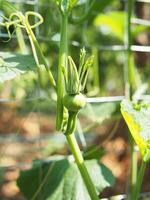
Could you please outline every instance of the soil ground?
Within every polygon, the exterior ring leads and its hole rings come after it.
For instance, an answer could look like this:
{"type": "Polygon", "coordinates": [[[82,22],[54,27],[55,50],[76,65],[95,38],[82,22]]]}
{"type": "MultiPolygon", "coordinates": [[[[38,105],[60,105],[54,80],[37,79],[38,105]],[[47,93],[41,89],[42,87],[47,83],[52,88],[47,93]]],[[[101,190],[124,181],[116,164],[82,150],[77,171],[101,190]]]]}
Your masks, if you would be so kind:
{"type": "MultiPolygon", "coordinates": [[[[50,144],[51,148],[47,148],[43,150],[43,147],[47,145],[48,146],[51,139],[47,140],[48,137],[56,134],[50,134],[55,132],[55,117],[32,112],[25,116],[23,115],[18,115],[17,111],[14,108],[9,110],[1,110],[0,119],[0,164],[1,168],[0,179],[0,200],[24,200],[18,189],[15,182],[19,175],[19,170],[29,168],[33,159],[56,154],[65,154],[69,153],[68,149],[63,139],[58,143],[56,142],[53,146],[51,142],[50,144]]],[[[102,157],[101,161],[107,166],[111,169],[116,178],[116,183],[114,187],[105,189],[101,195],[101,197],[108,197],[113,195],[124,194],[128,189],[129,185],[128,181],[129,179],[129,175],[130,161],[129,152],[128,137],[126,133],[127,129],[123,121],[120,121],[119,125],[115,134],[111,139],[106,142],[101,143],[108,153],[102,157]]],[[[150,192],[150,175],[150,165],[148,165],[146,169],[142,190],[142,192],[150,192]]],[[[96,128],[96,132],[105,132],[107,129],[111,130],[114,124],[109,124],[109,125],[96,128]]],[[[102,137],[100,134],[97,134],[92,143],[100,146],[102,137]]],[[[140,157],[138,154],[138,159],[140,163],[140,157]]]]}

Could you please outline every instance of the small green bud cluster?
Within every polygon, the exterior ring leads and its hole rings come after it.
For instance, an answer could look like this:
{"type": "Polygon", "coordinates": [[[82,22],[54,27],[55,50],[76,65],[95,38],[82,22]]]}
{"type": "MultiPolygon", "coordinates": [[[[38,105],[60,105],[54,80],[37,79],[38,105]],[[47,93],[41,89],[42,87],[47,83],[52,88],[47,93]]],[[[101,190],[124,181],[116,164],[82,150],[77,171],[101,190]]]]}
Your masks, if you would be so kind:
{"type": "Polygon", "coordinates": [[[80,50],[80,61],[78,70],[73,60],[69,55],[68,58],[68,68],[63,68],[64,75],[65,79],[66,92],[69,94],[78,94],[82,91],[84,90],[86,84],[87,78],[90,68],[93,64],[94,56],[89,56],[86,60],[86,52],[84,48],[80,50]]]}

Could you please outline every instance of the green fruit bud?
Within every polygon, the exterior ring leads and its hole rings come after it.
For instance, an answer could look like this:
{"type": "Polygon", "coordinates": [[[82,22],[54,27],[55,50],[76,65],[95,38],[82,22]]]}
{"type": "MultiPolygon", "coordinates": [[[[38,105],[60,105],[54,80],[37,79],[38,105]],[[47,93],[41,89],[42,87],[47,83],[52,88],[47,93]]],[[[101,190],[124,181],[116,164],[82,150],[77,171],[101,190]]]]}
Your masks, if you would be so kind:
{"type": "Polygon", "coordinates": [[[86,98],[80,93],[78,94],[66,94],[63,99],[63,102],[64,106],[69,110],[67,111],[76,112],[78,111],[86,105],[86,98]]]}

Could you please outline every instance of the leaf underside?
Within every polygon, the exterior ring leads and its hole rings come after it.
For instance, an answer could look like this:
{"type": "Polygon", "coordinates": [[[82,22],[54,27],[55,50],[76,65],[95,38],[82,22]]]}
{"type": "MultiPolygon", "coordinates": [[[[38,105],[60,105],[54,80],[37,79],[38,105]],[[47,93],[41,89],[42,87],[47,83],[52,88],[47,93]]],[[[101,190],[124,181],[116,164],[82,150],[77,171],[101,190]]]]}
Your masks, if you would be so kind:
{"type": "Polygon", "coordinates": [[[0,52],[0,83],[4,83],[4,82],[15,78],[20,75],[32,70],[32,71],[36,69],[36,64],[35,64],[33,56],[28,55],[24,55],[12,53],[6,52],[0,52]]]}
{"type": "MultiPolygon", "coordinates": [[[[45,161],[34,161],[32,169],[24,171],[21,171],[20,176],[17,183],[21,191],[27,199],[42,200],[90,200],[90,198],[83,182],[79,171],[75,163],[65,158],[61,159],[45,161]]],[[[98,192],[102,191],[106,187],[108,187],[114,184],[114,178],[110,170],[96,160],[89,160],[91,161],[86,161],[86,165],[95,185],[98,192]]]]}

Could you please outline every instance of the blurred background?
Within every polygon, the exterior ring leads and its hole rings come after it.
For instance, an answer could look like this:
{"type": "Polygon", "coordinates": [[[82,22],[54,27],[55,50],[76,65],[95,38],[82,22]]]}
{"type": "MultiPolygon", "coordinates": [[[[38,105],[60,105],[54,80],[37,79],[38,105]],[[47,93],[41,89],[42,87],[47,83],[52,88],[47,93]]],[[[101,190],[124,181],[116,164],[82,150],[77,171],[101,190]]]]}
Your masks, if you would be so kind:
{"type": "MultiPolygon", "coordinates": [[[[93,53],[95,57],[94,65],[89,74],[88,81],[85,91],[89,102],[86,107],[80,112],[76,133],[81,149],[87,153],[87,157],[100,159],[112,172],[116,178],[116,183],[113,188],[104,190],[100,197],[107,197],[126,193],[129,183],[128,179],[130,162],[128,138],[128,130],[120,114],[120,102],[123,98],[125,93],[125,87],[127,60],[126,50],[127,44],[127,4],[126,0],[97,0],[93,5],[85,20],[81,20],[77,25],[70,17],[69,26],[69,53],[78,65],[80,48],[85,47],[88,53],[93,53]]],[[[16,184],[16,180],[19,175],[19,170],[30,168],[32,160],[39,158],[46,158],[53,155],[69,155],[69,150],[63,134],[55,132],[56,103],[56,95],[54,91],[49,85],[45,69],[42,72],[42,86],[39,85],[37,73],[30,71],[12,80],[0,84],[0,199],[22,200],[23,198],[16,184]]],[[[132,56],[133,76],[132,78],[134,91],[140,90],[147,100],[149,100],[150,84],[150,0],[135,0],[133,4],[133,14],[131,20],[132,44],[131,48],[133,53],[132,56]]],[[[22,12],[31,11],[39,12],[44,18],[44,23],[34,30],[42,51],[50,65],[55,78],[57,73],[60,32],[60,16],[55,4],[54,0],[9,0],[16,8],[22,12]]],[[[31,54],[31,49],[25,31],[21,31],[26,45],[22,45],[17,32],[15,32],[13,27],[10,28],[11,36],[10,40],[6,28],[0,27],[0,51],[27,54],[31,54]]],[[[90,0],[80,0],[73,12],[73,17],[82,16],[83,13],[87,12],[90,4],[90,0]]],[[[148,165],[146,171],[142,191],[145,193],[150,192],[150,188],[149,184],[150,180],[150,166],[148,165]]],[[[11,9],[3,5],[3,1],[0,1],[0,22],[4,21],[3,15],[7,17],[12,13],[11,9]]],[[[32,18],[33,23],[37,20],[32,18]]]]}

